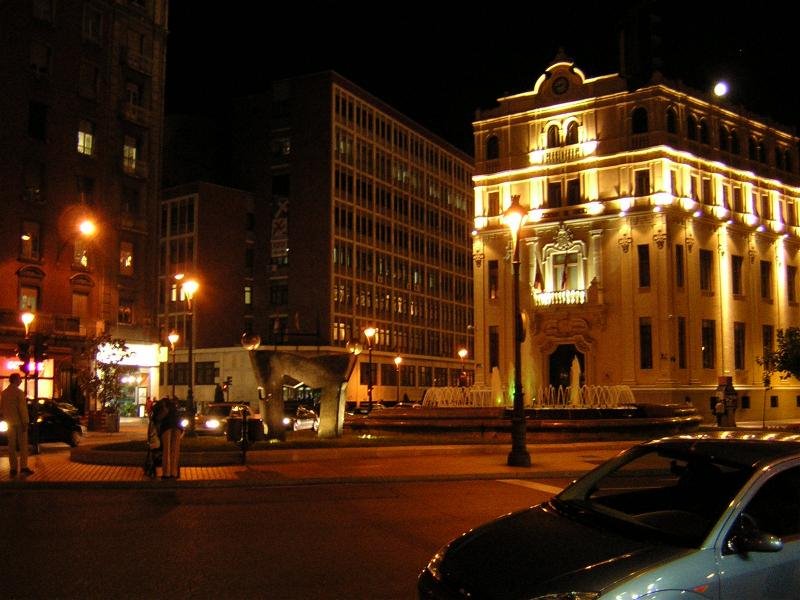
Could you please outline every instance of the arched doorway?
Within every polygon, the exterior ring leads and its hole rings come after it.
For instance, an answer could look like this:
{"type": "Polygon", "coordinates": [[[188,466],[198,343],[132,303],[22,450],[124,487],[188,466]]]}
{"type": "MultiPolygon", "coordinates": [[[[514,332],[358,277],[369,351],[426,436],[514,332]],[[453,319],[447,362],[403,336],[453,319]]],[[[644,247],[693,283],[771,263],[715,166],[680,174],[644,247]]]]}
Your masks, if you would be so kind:
{"type": "Polygon", "coordinates": [[[550,355],[549,360],[549,384],[557,389],[560,386],[567,389],[570,385],[570,372],[573,360],[577,355],[581,370],[580,386],[583,386],[585,382],[585,371],[584,354],[578,350],[574,344],[563,344],[558,346],[550,355]]]}

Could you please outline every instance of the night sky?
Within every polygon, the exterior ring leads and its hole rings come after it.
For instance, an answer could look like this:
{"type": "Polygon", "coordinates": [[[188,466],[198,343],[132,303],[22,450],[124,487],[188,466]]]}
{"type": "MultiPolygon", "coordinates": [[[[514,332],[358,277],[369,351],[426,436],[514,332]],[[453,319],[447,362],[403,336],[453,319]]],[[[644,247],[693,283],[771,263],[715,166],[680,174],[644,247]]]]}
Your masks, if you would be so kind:
{"type": "MultiPolygon", "coordinates": [[[[481,3],[476,9],[463,2],[301,2],[269,3],[250,0],[230,0],[224,3],[171,0],[167,60],[166,113],[220,114],[231,97],[265,90],[271,80],[332,69],[463,150],[472,153],[472,122],[476,108],[490,108],[501,95],[529,90],[561,48],[589,78],[619,71],[618,29],[636,2],[551,3],[494,1],[481,3]]],[[[793,128],[799,124],[800,90],[797,80],[797,31],[783,4],[753,3],[770,9],[746,13],[738,3],[726,4],[736,9],[720,13],[701,2],[660,2],[645,2],[659,18],[654,26],[661,41],[658,50],[663,74],[700,90],[709,90],[716,79],[725,78],[733,88],[728,101],[793,128]]]]}

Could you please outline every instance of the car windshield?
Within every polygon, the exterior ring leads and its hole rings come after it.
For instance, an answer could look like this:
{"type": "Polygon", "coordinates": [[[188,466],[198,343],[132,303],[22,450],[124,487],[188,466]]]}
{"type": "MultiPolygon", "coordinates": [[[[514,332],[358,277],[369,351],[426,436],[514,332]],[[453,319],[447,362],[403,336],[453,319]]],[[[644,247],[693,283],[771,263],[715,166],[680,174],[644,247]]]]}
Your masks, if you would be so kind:
{"type": "Polygon", "coordinates": [[[212,405],[207,408],[206,415],[212,417],[227,417],[230,413],[233,405],[212,405]]]}
{"type": "Polygon", "coordinates": [[[614,523],[628,531],[636,530],[649,536],[655,535],[670,543],[695,547],[701,543],[754,470],[751,462],[725,459],[713,453],[696,452],[689,446],[654,446],[634,449],[604,468],[598,469],[580,479],[557,496],[553,504],[574,517],[599,523],[614,523]]]}

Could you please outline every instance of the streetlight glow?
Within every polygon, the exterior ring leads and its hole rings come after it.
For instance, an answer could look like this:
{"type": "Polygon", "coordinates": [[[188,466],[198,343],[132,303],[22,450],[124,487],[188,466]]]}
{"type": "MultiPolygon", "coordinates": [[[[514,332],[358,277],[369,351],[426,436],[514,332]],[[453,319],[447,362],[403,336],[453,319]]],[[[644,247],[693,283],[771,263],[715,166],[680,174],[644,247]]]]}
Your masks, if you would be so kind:
{"type": "Polygon", "coordinates": [[[88,219],[84,219],[79,223],[78,228],[81,234],[87,237],[91,236],[95,234],[97,228],[95,224],[92,220],[88,219]]]}
{"type": "Polygon", "coordinates": [[[372,359],[373,339],[377,331],[374,327],[371,326],[364,329],[364,334],[368,343],[368,410],[371,414],[373,403],[373,387],[372,364],[372,359]]]}
{"type": "Polygon", "coordinates": [[[29,334],[29,328],[32,323],[35,319],[35,314],[29,311],[26,311],[21,314],[20,318],[23,324],[25,329],[25,334],[27,338],[29,334]]]}
{"type": "Polygon", "coordinates": [[[399,398],[400,378],[400,366],[402,362],[402,357],[398,355],[394,358],[394,362],[396,366],[396,403],[399,403],[400,397],[399,398]]]}

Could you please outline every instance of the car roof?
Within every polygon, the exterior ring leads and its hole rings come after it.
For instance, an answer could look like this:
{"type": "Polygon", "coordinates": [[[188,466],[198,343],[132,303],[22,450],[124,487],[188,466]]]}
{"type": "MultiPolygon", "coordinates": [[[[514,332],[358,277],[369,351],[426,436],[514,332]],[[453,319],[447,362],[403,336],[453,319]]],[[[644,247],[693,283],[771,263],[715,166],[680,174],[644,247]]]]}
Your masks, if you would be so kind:
{"type": "Polygon", "coordinates": [[[800,433],[785,431],[748,430],[722,430],[671,436],[646,442],[641,446],[648,447],[656,446],[662,448],[666,451],[684,455],[688,458],[706,458],[711,460],[755,467],[760,464],[791,455],[800,454],[800,433]]]}

